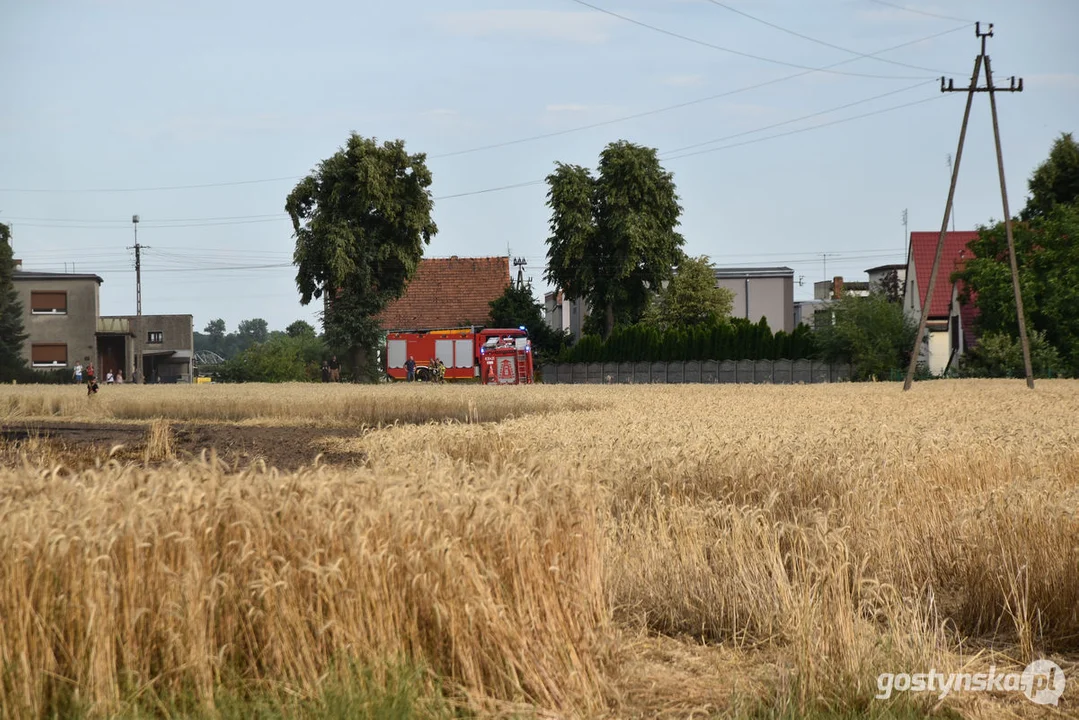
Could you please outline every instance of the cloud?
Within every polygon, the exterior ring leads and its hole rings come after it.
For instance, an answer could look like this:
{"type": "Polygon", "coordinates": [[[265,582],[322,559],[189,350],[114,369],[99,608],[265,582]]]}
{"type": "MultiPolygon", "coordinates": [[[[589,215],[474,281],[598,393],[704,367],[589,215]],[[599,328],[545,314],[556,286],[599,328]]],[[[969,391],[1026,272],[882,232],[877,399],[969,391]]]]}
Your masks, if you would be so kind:
{"type": "Polygon", "coordinates": [[[597,44],[605,42],[609,36],[606,30],[612,25],[612,18],[598,13],[566,11],[494,9],[481,11],[446,13],[436,16],[436,20],[444,29],[453,34],[470,37],[524,37],[562,40],[585,44],[597,44]]]}
{"type": "Polygon", "coordinates": [[[705,76],[698,74],[674,74],[662,77],[662,83],[669,86],[680,87],[697,86],[703,84],[705,80],[705,76]]]}

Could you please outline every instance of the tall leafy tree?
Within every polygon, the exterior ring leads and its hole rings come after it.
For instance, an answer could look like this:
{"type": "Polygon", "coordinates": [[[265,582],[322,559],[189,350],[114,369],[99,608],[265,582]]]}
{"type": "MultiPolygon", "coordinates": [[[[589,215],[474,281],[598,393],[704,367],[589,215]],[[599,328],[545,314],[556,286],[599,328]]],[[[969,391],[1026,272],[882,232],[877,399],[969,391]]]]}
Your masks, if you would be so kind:
{"type": "Polygon", "coordinates": [[[373,379],[376,375],[373,359],[381,331],[376,316],[393,300],[400,297],[422,258],[423,248],[438,231],[431,217],[433,201],[429,188],[433,180],[424,154],[407,154],[403,140],[380,143],[352,133],[344,147],[325,160],[288,195],[285,206],[293,224],[296,241],[293,261],[297,268],[296,283],[304,306],[321,297],[329,300],[322,320],[329,345],[347,350],[355,361],[357,378],[373,379]]]}
{"type": "Polygon", "coordinates": [[[285,334],[293,338],[306,337],[315,337],[316,333],[315,329],[311,324],[301,320],[297,320],[286,327],[285,334]]]}
{"type": "Polygon", "coordinates": [[[631,324],[639,320],[648,306],[651,293],[673,277],[673,269],[682,259],[683,238],[676,230],[681,212],[672,175],[661,167],[655,150],[623,141],[609,144],[601,154],[597,176],[584,167],[559,163],[547,180],[551,216],[545,279],[560,288],[568,299],[585,301],[601,319],[603,336],[609,336],[616,324],[631,324]]]}
{"type": "MultiPolygon", "coordinates": [[[[1079,272],[1079,201],[1071,204],[1057,204],[1047,214],[1013,226],[1017,263],[1027,323],[1030,332],[1042,331],[1045,342],[1059,351],[1069,374],[1079,377],[1079,272]]],[[[999,333],[1018,338],[1018,322],[1004,224],[980,229],[979,236],[968,245],[974,257],[967,261],[962,272],[955,274],[963,283],[965,299],[973,301],[979,309],[977,325],[980,334],[999,333]]]]}
{"type": "Polygon", "coordinates": [[[884,293],[875,292],[866,297],[846,295],[830,304],[829,310],[834,319],[834,323],[821,324],[816,332],[821,356],[828,361],[848,361],[852,363],[856,376],[862,379],[873,377],[886,378],[891,370],[904,368],[909,359],[909,353],[917,333],[917,326],[905,314],[901,304],[890,301],[884,293]]]}
{"type": "Polygon", "coordinates": [[[226,332],[226,325],[224,320],[220,318],[209,321],[204,328],[204,332],[210,337],[213,342],[219,343],[224,339],[226,332]]]}
{"type": "Polygon", "coordinates": [[[248,319],[240,322],[237,329],[237,333],[243,346],[247,347],[253,344],[262,343],[268,339],[268,324],[266,320],[261,318],[248,319]]]}
{"type": "Polygon", "coordinates": [[[15,378],[25,370],[25,361],[21,354],[22,344],[27,337],[23,322],[23,307],[14,286],[13,276],[15,268],[10,240],[10,230],[7,225],[0,223],[0,380],[15,378]]]}
{"type": "Polygon", "coordinates": [[[686,258],[680,263],[672,280],[654,296],[643,318],[644,322],[663,329],[675,327],[682,328],[728,321],[733,303],[733,294],[729,289],[717,287],[714,267],[705,256],[694,258],[686,258]]]}
{"type": "Polygon", "coordinates": [[[1079,145],[1075,141],[1071,133],[1063,133],[1053,144],[1049,156],[1033,173],[1028,183],[1030,194],[1027,204],[1021,215],[1024,220],[1047,216],[1058,205],[1072,204],[1079,201],[1079,145]]]}

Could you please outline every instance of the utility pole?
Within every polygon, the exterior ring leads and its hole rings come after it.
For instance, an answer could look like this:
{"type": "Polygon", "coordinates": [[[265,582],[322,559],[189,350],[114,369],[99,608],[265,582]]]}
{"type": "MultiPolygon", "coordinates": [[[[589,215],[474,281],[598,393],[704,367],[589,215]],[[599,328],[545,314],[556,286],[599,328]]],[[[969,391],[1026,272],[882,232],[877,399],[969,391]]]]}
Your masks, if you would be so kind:
{"type": "Polygon", "coordinates": [[[904,229],[904,256],[907,257],[909,250],[909,216],[908,209],[904,209],[901,216],[904,229]]]}
{"type": "MultiPolygon", "coordinates": [[[[1019,331],[1024,358],[1027,388],[1034,389],[1034,383],[1031,358],[1018,272],[1011,216],[1008,201],[998,118],[995,99],[996,89],[993,82],[990,58],[986,54],[985,59],[986,78],[991,110],[1005,226],[1017,313],[1019,331]]],[[[1016,86],[1016,78],[1012,76],[1009,88],[999,89],[1004,92],[1021,92],[1023,88],[1021,77],[1016,86]]],[[[992,28],[990,24],[989,36],[992,36],[992,28]]]]}
{"type": "MultiPolygon", "coordinates": [[[[953,165],[952,156],[949,152],[946,157],[946,162],[950,175],[953,170],[953,165]]],[[[955,232],[956,230],[956,225],[954,209],[953,207],[952,220],[952,231],[955,232]]]]}
{"type": "Polygon", "coordinates": [[[141,251],[145,246],[139,244],[137,236],[137,227],[140,220],[139,215],[135,214],[132,219],[135,243],[133,247],[135,254],[136,284],[136,325],[134,333],[135,337],[135,372],[138,376],[136,381],[139,385],[144,383],[143,370],[142,330],[141,285],[141,251]]]}
{"type": "Polygon", "coordinates": [[[822,257],[823,269],[823,276],[824,280],[828,280],[827,269],[827,257],[834,254],[828,253],[819,253],[822,257]]]}
{"type": "Polygon", "coordinates": [[[524,268],[526,265],[526,258],[514,258],[513,262],[514,266],[518,268],[517,279],[517,289],[524,289],[524,268]]]}
{"type": "MultiPolygon", "coordinates": [[[[990,96],[1002,197],[1005,215],[1006,234],[1008,238],[1013,284],[1019,320],[1020,337],[1023,349],[1027,384],[1030,389],[1034,387],[1028,340],[1026,333],[1010,217],[1004,179],[1003,162],[995,104],[994,94],[998,89],[993,86],[989,58],[986,53],[986,40],[993,35],[993,25],[988,23],[988,30],[983,34],[980,21],[975,27],[976,37],[981,41],[981,52],[976,58],[969,88],[955,88],[952,80],[941,79],[941,92],[967,92],[967,98],[945,211],[934,261],[922,304],[920,321],[904,384],[904,391],[910,389],[925,335],[929,311],[942,256],[949,218],[952,212],[954,196],[973,98],[976,92],[988,92],[990,96]],[[987,86],[981,89],[978,85],[983,63],[986,71],[987,86]]],[[[1010,88],[1000,90],[1010,92],[1022,92],[1022,79],[1017,82],[1012,76],[1010,88]]]]}

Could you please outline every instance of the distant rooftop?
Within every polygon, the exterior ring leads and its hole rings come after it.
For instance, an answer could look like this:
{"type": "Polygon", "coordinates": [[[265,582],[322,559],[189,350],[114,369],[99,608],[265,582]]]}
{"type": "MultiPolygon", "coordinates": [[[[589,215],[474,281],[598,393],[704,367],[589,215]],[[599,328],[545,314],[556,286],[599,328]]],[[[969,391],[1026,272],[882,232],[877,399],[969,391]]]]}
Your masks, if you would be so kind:
{"type": "Polygon", "coordinates": [[[907,266],[905,262],[898,264],[888,264],[875,267],[865,270],[867,274],[879,272],[884,272],[892,270],[905,270],[907,266]]]}
{"type": "Polygon", "coordinates": [[[742,267],[716,268],[714,271],[716,279],[727,278],[766,277],[794,277],[794,270],[788,267],[781,266],[779,267],[742,267]]]}
{"type": "Polygon", "coordinates": [[[13,275],[13,280],[57,280],[61,281],[68,280],[94,280],[99,284],[103,283],[103,279],[99,276],[95,274],[62,273],[30,271],[18,269],[13,275]]]}

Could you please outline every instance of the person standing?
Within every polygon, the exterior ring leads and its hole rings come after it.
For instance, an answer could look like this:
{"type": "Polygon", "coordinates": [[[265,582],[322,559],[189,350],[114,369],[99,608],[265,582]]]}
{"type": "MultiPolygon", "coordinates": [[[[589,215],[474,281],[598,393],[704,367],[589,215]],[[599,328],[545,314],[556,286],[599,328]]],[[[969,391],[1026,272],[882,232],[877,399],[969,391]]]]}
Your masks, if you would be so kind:
{"type": "Polygon", "coordinates": [[[413,357],[409,356],[408,360],[407,360],[405,365],[407,372],[407,381],[411,382],[415,380],[416,363],[413,357]]]}
{"type": "Polygon", "coordinates": [[[115,384],[123,384],[124,382],[123,374],[122,370],[118,370],[115,379],[115,384]]]}
{"type": "Polygon", "coordinates": [[[332,382],[340,382],[340,363],[334,354],[329,362],[329,366],[332,382]]]}
{"type": "Polygon", "coordinates": [[[83,379],[83,375],[84,369],[81,362],[77,362],[73,372],[74,379],[77,384],[81,384],[83,379]]]}
{"type": "Polygon", "coordinates": [[[115,378],[113,371],[109,370],[106,375],[105,380],[106,384],[114,384],[115,378]]]}
{"type": "Polygon", "coordinates": [[[96,392],[97,386],[94,367],[92,362],[89,362],[85,370],[85,373],[87,381],[88,391],[88,396],[96,392]]]}
{"type": "Polygon", "coordinates": [[[330,383],[330,371],[328,362],[325,359],[322,364],[321,371],[321,377],[323,383],[330,383]]]}

